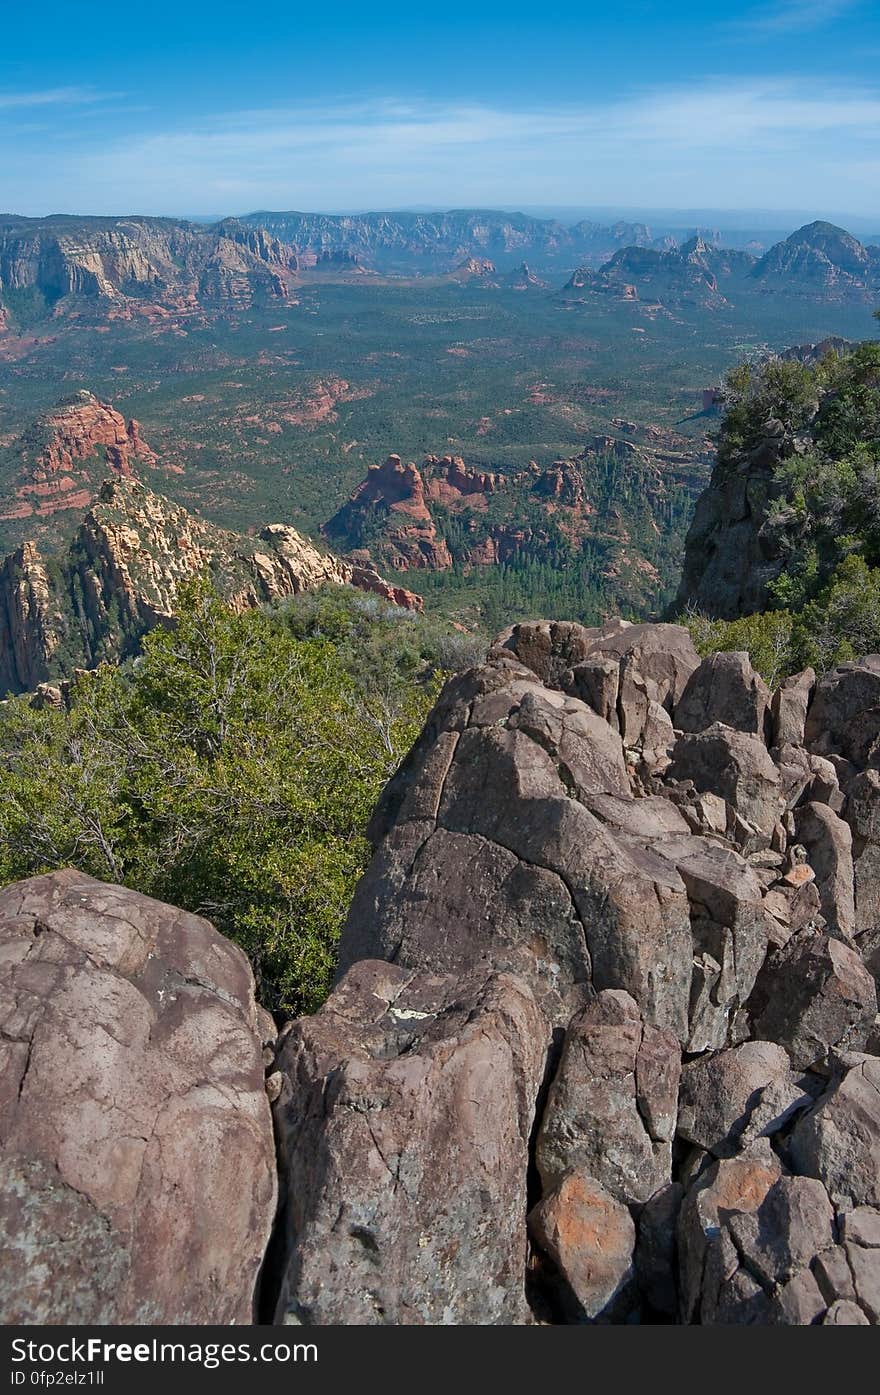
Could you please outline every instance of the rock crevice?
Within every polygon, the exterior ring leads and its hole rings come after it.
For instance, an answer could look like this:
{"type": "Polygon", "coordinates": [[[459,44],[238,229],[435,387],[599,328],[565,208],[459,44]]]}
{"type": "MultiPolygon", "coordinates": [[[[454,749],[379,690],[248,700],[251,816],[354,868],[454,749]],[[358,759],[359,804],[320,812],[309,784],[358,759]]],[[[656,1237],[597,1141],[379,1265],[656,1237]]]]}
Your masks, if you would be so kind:
{"type": "MultiPolygon", "coordinates": [[[[288,1274],[278,1310],[302,1321],[464,1321],[870,1323],[880,1250],[864,1242],[880,1219],[874,1174],[878,1143],[876,949],[871,860],[876,739],[865,726],[865,695],[876,661],[792,680],[772,696],[742,653],[700,659],[682,628],[614,623],[597,629],[535,621],[501,635],[483,665],[449,682],[415,747],[382,796],[370,828],[375,854],[355,896],[342,940],[336,988],[318,1017],[295,1025],[278,1058],[288,1083],[277,1125],[286,1139],[289,1194],[308,1195],[308,1215],[288,1229],[288,1274]],[[485,1114],[482,1145],[522,1168],[519,1189],[497,1177],[481,1202],[495,1222],[491,1254],[505,1252],[506,1299],[478,1294],[484,1264],[456,1228],[482,1224],[438,1190],[445,1174],[436,1132],[458,1139],[474,1164],[471,1103],[445,1086],[395,1118],[393,1159],[403,1151],[433,1186],[406,1199],[428,1249],[442,1232],[445,1269],[427,1286],[417,1255],[393,1265],[382,1256],[404,1253],[399,1204],[351,1162],[337,1096],[320,1083],[352,1071],[384,1014],[378,1055],[414,1070],[428,1043],[420,1028],[401,1058],[399,1029],[386,1000],[363,1009],[363,983],[392,972],[418,983],[424,1019],[453,1028],[461,1011],[481,1036],[497,1030],[497,988],[488,1014],[485,993],[499,980],[531,1010],[504,1014],[512,1057],[529,1063],[523,1113],[485,1114]],[[373,1306],[363,1307],[361,1270],[334,1256],[317,1297],[317,1249],[340,1216],[365,1207],[378,1222],[370,1255],[373,1306]],[[303,1052],[303,1034],[333,1030],[333,1065],[303,1052]],[[847,1220],[853,1204],[867,1209],[862,1230],[847,1220]],[[312,1118],[307,1140],[297,1120],[312,1118]]],[[[369,1108],[383,1115],[390,1093],[370,1068],[369,1108]]],[[[463,1047],[445,1035],[443,1055],[449,1064],[463,1047]]]]}

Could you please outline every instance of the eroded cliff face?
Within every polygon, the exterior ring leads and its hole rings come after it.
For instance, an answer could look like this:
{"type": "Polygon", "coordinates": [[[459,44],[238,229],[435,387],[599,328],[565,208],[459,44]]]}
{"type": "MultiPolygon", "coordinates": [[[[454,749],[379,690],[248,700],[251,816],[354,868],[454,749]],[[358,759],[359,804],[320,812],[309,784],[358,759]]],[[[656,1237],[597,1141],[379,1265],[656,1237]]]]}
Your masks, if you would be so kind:
{"type": "MultiPolygon", "coordinates": [[[[632,537],[643,521],[639,508],[649,508],[651,536],[658,536],[657,517],[680,491],[694,491],[708,461],[708,443],[695,444],[671,432],[617,418],[610,422],[615,434],[593,435],[578,456],[542,467],[535,463],[509,474],[467,466],[461,456],[428,454],[419,466],[394,455],[368,469],[367,476],[322,529],[330,541],[339,548],[368,550],[380,565],[399,570],[448,570],[454,562],[475,567],[490,566],[525,555],[539,559],[561,541],[576,549],[590,536],[609,551],[606,581],[623,571],[643,579],[656,577],[655,568],[632,537]],[[605,474],[609,461],[630,486],[625,495],[606,488],[605,474]],[[455,557],[447,537],[450,520],[454,521],[455,557]]],[[[539,405],[548,400],[540,384],[533,389],[532,401],[539,405]]]]}
{"type": "Polygon", "coordinates": [[[784,423],[774,418],[766,421],[761,438],[752,449],[717,460],[708,485],[699,497],[687,536],[677,608],[692,607],[712,617],[729,619],[767,609],[769,584],[779,575],[784,564],[784,546],[787,517],[776,508],[783,492],[775,477],[778,466],[793,453],[807,449],[807,442],[787,429],[784,423]]]}
{"type": "Polygon", "coordinates": [[[25,543],[0,566],[0,687],[7,692],[29,691],[48,679],[130,653],[148,629],[171,622],[180,585],[197,574],[208,573],[233,606],[242,609],[331,583],[351,584],[408,608],[421,608],[421,600],[412,593],[389,585],[370,565],[323,554],[292,528],[279,523],[268,526],[252,539],[213,526],[130,477],[108,478],[63,556],[44,560],[33,543],[25,543]]]}
{"type": "Polygon", "coordinates": [[[399,455],[390,455],[381,465],[370,465],[366,478],[348,501],[328,522],[324,530],[328,538],[360,548],[372,541],[371,534],[377,526],[382,528],[381,553],[387,562],[399,570],[416,569],[445,570],[452,566],[452,557],[446,542],[440,537],[426,501],[425,483],[421,471],[412,463],[404,463],[399,455]]]}
{"type": "Polygon", "coordinates": [[[50,663],[60,644],[62,618],[54,603],[53,588],[44,562],[34,543],[26,542],[5,558],[0,566],[0,688],[3,693],[32,690],[48,677],[50,663]]]}
{"type": "Polygon", "coordinates": [[[179,311],[193,304],[233,301],[249,304],[256,299],[285,299],[297,265],[295,251],[264,230],[230,219],[211,228],[165,219],[140,218],[116,219],[59,217],[43,219],[8,218],[0,220],[0,299],[4,290],[38,295],[49,309],[62,312],[69,298],[82,298],[106,309],[148,303],[179,311]]]}
{"type": "Polygon", "coordinates": [[[535,621],[503,634],[482,665],[450,681],[409,757],[385,790],[368,832],[376,849],[343,931],[337,986],[320,1012],[285,1029],[278,1050],[284,1258],[276,1320],[310,1323],[680,1322],[863,1325],[880,1321],[880,1071],[877,999],[880,850],[880,657],[844,666],[819,680],[808,670],[771,695],[743,652],[699,658],[683,628],[615,622],[597,629],[535,621]]]}
{"type": "Polygon", "coordinates": [[[61,511],[86,508],[92,502],[100,482],[109,470],[123,477],[135,474],[140,466],[155,466],[158,459],[142,436],[140,423],[123,415],[87,390],[80,390],[38,419],[24,434],[11,451],[17,463],[18,478],[10,498],[0,510],[0,519],[8,520],[47,516],[61,511]]]}

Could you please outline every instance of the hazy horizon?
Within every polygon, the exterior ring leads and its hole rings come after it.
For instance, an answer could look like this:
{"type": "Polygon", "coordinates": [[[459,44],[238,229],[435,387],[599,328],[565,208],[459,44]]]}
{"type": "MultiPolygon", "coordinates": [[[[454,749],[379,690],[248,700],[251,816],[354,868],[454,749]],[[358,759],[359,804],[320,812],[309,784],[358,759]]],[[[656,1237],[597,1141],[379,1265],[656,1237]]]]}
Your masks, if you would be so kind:
{"type": "Polygon", "coordinates": [[[830,222],[859,237],[880,238],[880,212],[874,217],[825,209],[767,210],[666,208],[614,205],[560,207],[528,204],[509,200],[483,205],[402,204],[391,206],[377,204],[353,207],[337,205],[318,208],[240,208],[209,212],[195,212],[188,210],[158,213],[140,208],[120,209],[106,213],[58,208],[44,214],[29,214],[17,208],[0,209],[0,217],[50,218],[166,218],[210,226],[227,218],[255,217],[262,213],[276,215],[286,213],[320,217],[358,217],[382,215],[435,215],[474,212],[522,215],[545,221],[556,221],[568,227],[582,221],[593,221],[603,226],[620,221],[644,223],[658,232],[685,232],[697,228],[732,234],[770,234],[784,238],[802,226],[817,221],[830,222]]]}

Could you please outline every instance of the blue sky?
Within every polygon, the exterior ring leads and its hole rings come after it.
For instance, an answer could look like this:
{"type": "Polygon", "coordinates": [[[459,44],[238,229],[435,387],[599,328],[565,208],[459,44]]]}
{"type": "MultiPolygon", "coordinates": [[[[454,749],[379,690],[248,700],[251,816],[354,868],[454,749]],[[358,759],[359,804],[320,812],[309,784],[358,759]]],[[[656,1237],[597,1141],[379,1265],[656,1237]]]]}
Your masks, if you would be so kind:
{"type": "Polygon", "coordinates": [[[585,206],[797,210],[880,220],[880,7],[875,0],[770,0],[766,3],[621,3],[433,5],[423,18],[417,1],[315,7],[178,0],[128,8],[98,0],[81,7],[50,2],[8,7],[0,56],[0,210],[22,212],[207,214],[268,208],[341,209],[416,206],[585,206]]]}

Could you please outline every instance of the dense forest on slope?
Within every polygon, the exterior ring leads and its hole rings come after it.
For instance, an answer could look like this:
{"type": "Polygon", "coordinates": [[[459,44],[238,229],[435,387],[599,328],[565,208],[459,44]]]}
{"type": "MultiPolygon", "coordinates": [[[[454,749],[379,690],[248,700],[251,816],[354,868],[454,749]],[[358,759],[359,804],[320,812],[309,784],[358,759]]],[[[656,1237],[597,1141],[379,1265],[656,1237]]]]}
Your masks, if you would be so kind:
{"type": "Polygon", "coordinates": [[[843,351],[833,351],[812,364],[782,358],[737,368],[726,379],[726,411],[720,428],[717,464],[688,537],[681,598],[692,629],[703,651],[745,648],[769,681],[808,664],[821,671],[858,655],[880,651],[880,343],[871,341],[843,351]],[[742,590],[727,592],[717,583],[737,568],[743,577],[742,590]]]}

